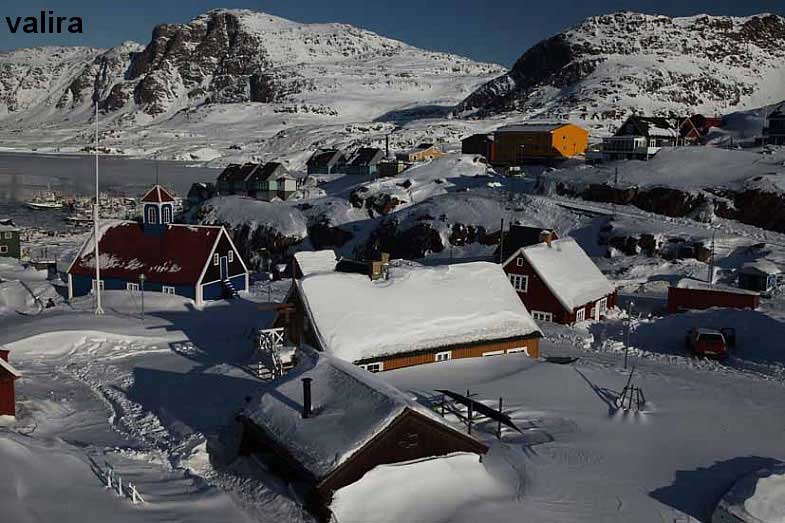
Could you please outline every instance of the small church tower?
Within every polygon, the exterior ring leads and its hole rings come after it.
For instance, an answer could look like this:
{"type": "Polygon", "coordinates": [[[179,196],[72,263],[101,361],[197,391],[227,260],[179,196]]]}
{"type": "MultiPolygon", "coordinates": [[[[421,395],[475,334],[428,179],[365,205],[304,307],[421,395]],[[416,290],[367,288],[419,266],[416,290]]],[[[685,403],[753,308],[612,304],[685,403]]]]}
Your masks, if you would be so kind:
{"type": "Polygon", "coordinates": [[[155,184],[144,196],[141,201],[143,205],[143,222],[145,226],[164,226],[173,222],[175,198],[165,189],[161,185],[155,184]]]}

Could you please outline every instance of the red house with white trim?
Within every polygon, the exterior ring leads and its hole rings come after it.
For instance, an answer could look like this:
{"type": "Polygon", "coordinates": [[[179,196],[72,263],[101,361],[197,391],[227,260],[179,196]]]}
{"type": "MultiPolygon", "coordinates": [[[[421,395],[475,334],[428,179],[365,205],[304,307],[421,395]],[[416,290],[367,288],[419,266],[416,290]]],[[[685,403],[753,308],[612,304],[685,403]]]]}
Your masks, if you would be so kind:
{"type": "Polygon", "coordinates": [[[571,324],[591,319],[599,320],[609,308],[616,306],[617,296],[615,287],[602,273],[581,247],[571,238],[564,238],[520,248],[505,259],[502,265],[518,295],[534,319],[540,321],[550,321],[562,324],[571,324]]]}
{"type": "Polygon", "coordinates": [[[15,381],[21,377],[21,373],[12,366],[8,360],[9,351],[5,350],[0,350],[0,416],[16,416],[15,402],[15,381]]]}

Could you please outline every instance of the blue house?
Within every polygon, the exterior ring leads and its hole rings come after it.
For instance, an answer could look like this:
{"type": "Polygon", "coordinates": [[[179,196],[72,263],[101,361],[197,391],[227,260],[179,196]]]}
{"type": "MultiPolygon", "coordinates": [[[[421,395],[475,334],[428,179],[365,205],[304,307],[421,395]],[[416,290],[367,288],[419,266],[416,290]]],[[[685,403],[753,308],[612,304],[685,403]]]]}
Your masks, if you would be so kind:
{"type": "MultiPolygon", "coordinates": [[[[198,306],[206,301],[234,297],[241,291],[248,289],[248,270],[226,230],[220,226],[181,225],[172,223],[174,197],[162,187],[157,185],[142,198],[143,210],[143,223],[124,220],[106,220],[101,222],[99,230],[100,284],[101,290],[122,290],[133,292],[148,291],[177,295],[193,299],[198,306]]],[[[95,289],[95,250],[94,237],[89,237],[67,271],[69,298],[87,295],[95,289]]]]}
{"type": "Polygon", "coordinates": [[[378,169],[378,165],[384,158],[384,151],[378,148],[366,147],[360,147],[353,155],[344,167],[345,174],[359,175],[369,177],[376,176],[378,169]]]}

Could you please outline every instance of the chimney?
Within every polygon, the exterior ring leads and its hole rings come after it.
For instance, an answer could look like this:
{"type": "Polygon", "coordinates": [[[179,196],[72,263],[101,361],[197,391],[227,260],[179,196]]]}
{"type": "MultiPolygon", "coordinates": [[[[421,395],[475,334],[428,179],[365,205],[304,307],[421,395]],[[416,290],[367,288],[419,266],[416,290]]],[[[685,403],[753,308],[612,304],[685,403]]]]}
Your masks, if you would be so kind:
{"type": "Polygon", "coordinates": [[[381,279],[383,276],[383,263],[380,261],[371,261],[370,264],[370,280],[375,281],[381,279]]]}
{"type": "Polygon", "coordinates": [[[303,386],[303,405],[302,418],[307,419],[311,417],[312,411],[311,384],[312,378],[305,377],[301,379],[303,386]]]}
{"type": "Polygon", "coordinates": [[[550,248],[553,237],[552,232],[549,230],[542,230],[539,235],[539,239],[541,243],[546,243],[550,248]]]}
{"type": "Polygon", "coordinates": [[[0,359],[4,360],[4,361],[8,362],[9,360],[8,355],[9,357],[9,351],[7,350],[0,350],[0,359]]]}

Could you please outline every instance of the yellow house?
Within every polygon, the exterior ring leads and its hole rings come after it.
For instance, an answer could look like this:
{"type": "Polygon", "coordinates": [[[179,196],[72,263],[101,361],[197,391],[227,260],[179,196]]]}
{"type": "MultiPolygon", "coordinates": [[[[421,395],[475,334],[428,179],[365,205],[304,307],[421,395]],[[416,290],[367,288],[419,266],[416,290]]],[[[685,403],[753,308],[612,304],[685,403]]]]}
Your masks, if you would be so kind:
{"type": "Polygon", "coordinates": [[[419,162],[445,156],[446,154],[433,144],[427,143],[422,143],[411,149],[396,154],[396,158],[400,161],[407,162],[419,162]]]}
{"type": "Polygon", "coordinates": [[[574,124],[562,123],[546,124],[520,124],[504,126],[494,131],[494,148],[491,163],[495,165],[515,165],[535,161],[550,161],[564,159],[585,153],[588,145],[588,131],[574,124]]]}

